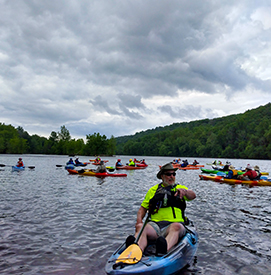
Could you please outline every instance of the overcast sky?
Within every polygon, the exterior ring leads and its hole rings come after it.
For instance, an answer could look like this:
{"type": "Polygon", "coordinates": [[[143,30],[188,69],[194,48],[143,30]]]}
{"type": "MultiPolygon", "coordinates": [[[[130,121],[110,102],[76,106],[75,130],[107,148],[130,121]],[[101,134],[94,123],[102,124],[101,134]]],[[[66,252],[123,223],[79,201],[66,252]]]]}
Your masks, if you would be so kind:
{"type": "Polygon", "coordinates": [[[271,1],[237,1],[159,0],[107,0],[58,0],[54,1],[36,0],[0,0],[0,122],[16,127],[21,126],[29,133],[49,137],[52,131],[60,131],[60,126],[65,125],[73,138],[84,138],[88,134],[99,133],[108,137],[128,135],[141,131],[178,122],[186,122],[241,113],[271,102],[271,1]]]}

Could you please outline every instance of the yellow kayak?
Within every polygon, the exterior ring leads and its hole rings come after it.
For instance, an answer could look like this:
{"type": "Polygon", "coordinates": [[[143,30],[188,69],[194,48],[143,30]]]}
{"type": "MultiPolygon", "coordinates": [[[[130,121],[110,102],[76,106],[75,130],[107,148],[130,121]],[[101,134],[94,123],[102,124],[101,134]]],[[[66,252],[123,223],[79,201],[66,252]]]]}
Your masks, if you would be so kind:
{"type": "Polygon", "coordinates": [[[214,175],[216,176],[206,175],[199,175],[200,179],[203,180],[209,180],[217,182],[225,183],[230,184],[247,184],[251,186],[271,186],[271,181],[265,180],[260,180],[248,181],[237,179],[233,179],[223,178],[225,177],[214,175]]]}
{"type": "Polygon", "coordinates": [[[105,173],[97,173],[91,170],[87,170],[81,169],[83,170],[78,170],[68,169],[67,171],[71,174],[75,174],[87,176],[105,177],[127,177],[127,174],[113,173],[103,172],[105,173]]]}

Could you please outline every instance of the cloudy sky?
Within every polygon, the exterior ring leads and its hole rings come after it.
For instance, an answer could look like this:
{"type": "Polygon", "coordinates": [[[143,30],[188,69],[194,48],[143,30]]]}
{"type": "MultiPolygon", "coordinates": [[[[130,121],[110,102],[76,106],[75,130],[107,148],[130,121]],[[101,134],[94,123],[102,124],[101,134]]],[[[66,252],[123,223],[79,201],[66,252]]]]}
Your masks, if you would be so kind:
{"type": "Polygon", "coordinates": [[[185,122],[242,113],[249,109],[254,109],[271,101],[271,1],[229,0],[212,1],[184,0],[132,0],[58,0],[54,1],[36,0],[0,0],[0,123],[22,126],[27,133],[49,137],[52,131],[60,131],[60,126],[65,125],[73,138],[84,138],[88,134],[99,133],[108,137],[112,135],[116,137],[171,124],[175,122],[185,122]]]}

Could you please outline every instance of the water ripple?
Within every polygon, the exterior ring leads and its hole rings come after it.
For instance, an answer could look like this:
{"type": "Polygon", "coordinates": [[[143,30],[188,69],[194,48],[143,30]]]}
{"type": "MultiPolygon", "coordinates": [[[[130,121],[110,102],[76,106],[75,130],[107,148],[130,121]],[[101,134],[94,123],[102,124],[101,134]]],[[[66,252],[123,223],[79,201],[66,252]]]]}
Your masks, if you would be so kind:
{"type": "MultiPolygon", "coordinates": [[[[103,275],[105,262],[116,248],[123,242],[127,235],[133,234],[137,211],[148,189],[158,182],[156,176],[158,166],[172,160],[165,157],[144,157],[150,164],[148,168],[140,171],[127,171],[127,178],[109,178],[101,179],[68,174],[63,168],[56,168],[55,164],[63,164],[68,159],[64,156],[24,156],[25,164],[37,166],[34,170],[27,170],[17,173],[6,167],[0,173],[0,274],[82,274],[103,275]]],[[[198,176],[200,171],[177,171],[177,180],[196,192],[197,199],[187,204],[187,215],[196,223],[199,234],[199,249],[191,267],[179,272],[180,275],[211,274],[271,274],[270,260],[271,256],[271,208],[270,203],[271,187],[250,187],[239,185],[235,186],[206,181],[200,181],[198,176]]],[[[0,155],[0,163],[15,163],[18,157],[13,155],[0,155]]],[[[270,167],[270,161],[250,161],[252,165],[258,164],[264,171],[270,167]]],[[[239,166],[245,166],[248,160],[229,160],[239,166]]],[[[209,163],[211,159],[198,159],[202,164],[209,163]]],[[[109,158],[111,165],[115,163],[116,158],[109,158]]],[[[82,157],[82,161],[89,160],[82,157]]],[[[121,157],[125,162],[126,157],[121,157]]]]}

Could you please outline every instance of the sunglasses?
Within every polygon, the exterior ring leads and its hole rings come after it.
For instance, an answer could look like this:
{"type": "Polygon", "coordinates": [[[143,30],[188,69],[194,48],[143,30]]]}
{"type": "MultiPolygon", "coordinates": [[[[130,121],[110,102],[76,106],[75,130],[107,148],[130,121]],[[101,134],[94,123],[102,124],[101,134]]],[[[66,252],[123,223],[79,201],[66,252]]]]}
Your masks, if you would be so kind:
{"type": "Polygon", "coordinates": [[[169,176],[173,176],[171,175],[176,176],[176,172],[169,173],[168,171],[168,173],[164,173],[164,175],[169,176]]]}

